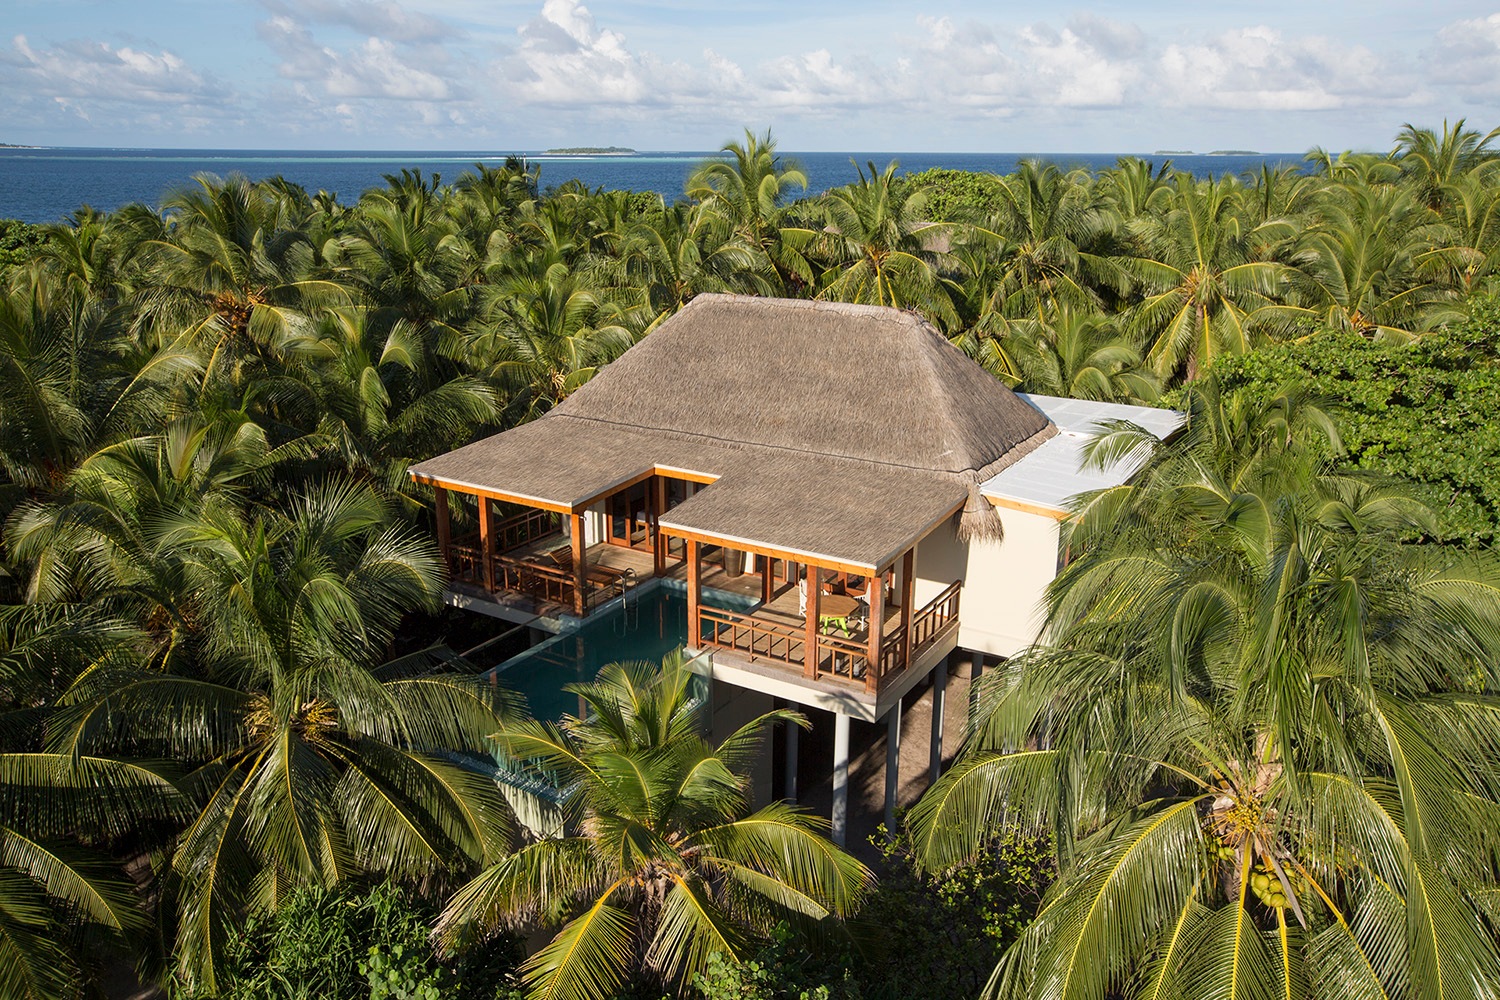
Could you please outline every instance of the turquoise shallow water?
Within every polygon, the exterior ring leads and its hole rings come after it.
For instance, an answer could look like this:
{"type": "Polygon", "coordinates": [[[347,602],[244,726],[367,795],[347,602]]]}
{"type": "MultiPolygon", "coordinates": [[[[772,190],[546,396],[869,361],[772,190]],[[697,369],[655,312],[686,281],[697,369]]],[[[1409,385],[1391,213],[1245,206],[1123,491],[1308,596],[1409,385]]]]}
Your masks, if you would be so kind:
{"type": "MultiPolygon", "coordinates": [[[[190,183],[194,173],[243,173],[255,180],[279,175],[312,191],[327,190],[352,203],[363,190],[383,184],[383,176],[415,168],[451,181],[476,162],[498,167],[510,151],[491,148],[468,151],[323,151],[43,148],[0,150],[0,217],[41,223],[66,218],[83,204],[109,212],[134,201],[156,206],[167,192],[190,183]]],[[[658,192],[670,200],[681,196],[689,174],[711,151],[652,152],[623,156],[560,156],[518,151],[539,166],[544,188],[577,179],[589,187],[658,192]]],[[[808,176],[811,195],[856,179],[855,165],[872,161],[882,168],[893,158],[911,173],[935,167],[1006,173],[1023,158],[1041,158],[1068,167],[1080,166],[1096,170],[1113,165],[1121,154],[854,152],[785,153],[800,162],[808,176]]],[[[1169,158],[1177,167],[1200,175],[1251,172],[1266,163],[1300,164],[1301,154],[1259,154],[1248,156],[1142,156],[1159,164],[1169,158]]]]}
{"type": "MultiPolygon", "coordinates": [[[[670,581],[638,596],[632,595],[628,605],[591,620],[577,630],[550,639],[501,665],[498,682],[525,697],[535,718],[558,720],[565,713],[577,715],[580,709],[577,696],[562,690],[565,684],[595,679],[601,667],[612,662],[639,661],[656,662],[684,645],[688,635],[686,594],[670,581]]],[[[722,591],[705,591],[705,597],[720,607],[747,610],[758,602],[722,591]]]]}

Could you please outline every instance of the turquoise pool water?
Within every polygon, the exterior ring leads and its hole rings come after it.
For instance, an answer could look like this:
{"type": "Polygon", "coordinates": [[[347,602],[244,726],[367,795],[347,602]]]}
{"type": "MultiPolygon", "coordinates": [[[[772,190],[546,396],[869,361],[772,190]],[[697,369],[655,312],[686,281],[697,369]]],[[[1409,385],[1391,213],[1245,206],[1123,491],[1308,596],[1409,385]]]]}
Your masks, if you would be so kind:
{"type": "MultiPolygon", "coordinates": [[[[575,631],[555,636],[498,666],[498,682],[524,696],[535,718],[558,720],[563,714],[579,714],[579,697],[563,690],[563,685],[595,679],[600,668],[611,662],[634,661],[656,662],[685,644],[688,636],[686,590],[668,581],[642,594],[631,593],[627,603],[602,616],[592,618],[575,631]]],[[[734,593],[705,590],[705,599],[716,606],[746,611],[759,602],[734,593]]]]}

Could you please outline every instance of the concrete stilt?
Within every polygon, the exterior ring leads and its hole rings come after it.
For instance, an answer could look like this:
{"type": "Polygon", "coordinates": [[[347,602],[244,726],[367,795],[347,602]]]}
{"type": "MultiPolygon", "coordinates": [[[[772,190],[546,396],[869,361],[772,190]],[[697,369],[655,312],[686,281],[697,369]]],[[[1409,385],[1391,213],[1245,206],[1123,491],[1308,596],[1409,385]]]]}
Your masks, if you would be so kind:
{"type": "Polygon", "coordinates": [[[832,783],[831,838],[837,845],[844,846],[846,842],[847,830],[850,728],[850,717],[843,713],[835,713],[834,761],[832,783]]]}
{"type": "Polygon", "coordinates": [[[948,676],[948,666],[945,660],[936,665],[932,688],[931,743],[929,774],[929,783],[935,783],[940,776],[942,766],[946,688],[948,676]]]}
{"type": "Polygon", "coordinates": [[[799,750],[800,726],[794,723],[786,723],[785,745],[786,757],[784,767],[784,778],[785,800],[795,805],[798,800],[799,750]]]}
{"type": "Polygon", "coordinates": [[[894,838],[896,829],[895,814],[897,794],[899,789],[900,767],[901,706],[899,701],[887,712],[887,731],[885,777],[885,824],[888,838],[894,838]]]}

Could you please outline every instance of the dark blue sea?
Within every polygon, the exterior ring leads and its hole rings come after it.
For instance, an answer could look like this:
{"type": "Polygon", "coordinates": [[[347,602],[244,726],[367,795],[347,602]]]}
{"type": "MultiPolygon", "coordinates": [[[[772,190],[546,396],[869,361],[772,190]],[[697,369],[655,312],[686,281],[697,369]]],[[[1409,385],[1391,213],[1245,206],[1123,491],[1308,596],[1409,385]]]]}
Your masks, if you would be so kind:
{"type": "MultiPolygon", "coordinates": [[[[0,217],[43,223],[67,218],[83,204],[108,212],[135,201],[157,206],[165,195],[202,171],[222,176],[239,171],[255,180],[279,175],[312,191],[327,190],[352,203],[363,190],[383,184],[383,177],[409,167],[452,181],[477,162],[498,167],[508,153],[491,149],[466,152],[380,152],[57,148],[35,149],[0,148],[0,217]]],[[[782,155],[800,162],[808,176],[810,195],[856,180],[856,167],[872,161],[881,169],[894,158],[907,173],[935,167],[1008,173],[1023,159],[1044,159],[1065,167],[1106,168],[1123,155],[1140,155],[1158,165],[1169,158],[1176,168],[1203,175],[1256,171],[1264,164],[1301,164],[1301,154],[1209,155],[980,153],[786,153],[782,155]]],[[[591,187],[659,192],[670,200],[680,196],[689,173],[711,152],[665,152],[599,156],[564,156],[520,152],[540,169],[543,189],[576,179],[591,187]]]]}

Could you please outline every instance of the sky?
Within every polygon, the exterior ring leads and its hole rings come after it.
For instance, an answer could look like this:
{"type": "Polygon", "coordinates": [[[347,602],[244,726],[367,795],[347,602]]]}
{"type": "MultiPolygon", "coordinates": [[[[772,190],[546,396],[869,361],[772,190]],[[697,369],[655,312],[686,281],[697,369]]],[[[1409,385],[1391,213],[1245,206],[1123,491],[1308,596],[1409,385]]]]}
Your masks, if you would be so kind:
{"type": "Polygon", "coordinates": [[[1047,3],[772,0],[110,0],[0,0],[0,142],[58,146],[509,151],[580,145],[618,145],[644,150],[709,150],[751,131],[773,130],[781,148],[794,151],[1073,152],[1245,149],[1267,152],[1388,148],[1404,122],[1432,128],[1461,117],[1486,131],[1500,123],[1500,3],[1320,0],[1047,3]]]}

